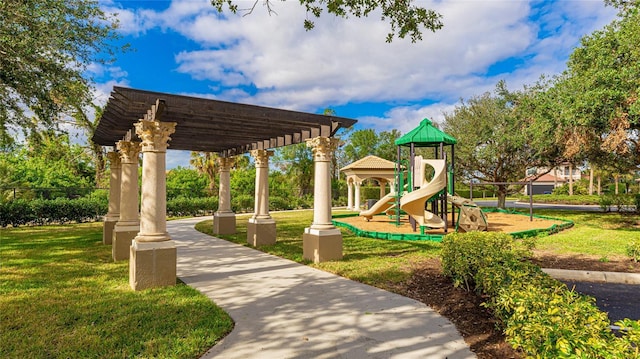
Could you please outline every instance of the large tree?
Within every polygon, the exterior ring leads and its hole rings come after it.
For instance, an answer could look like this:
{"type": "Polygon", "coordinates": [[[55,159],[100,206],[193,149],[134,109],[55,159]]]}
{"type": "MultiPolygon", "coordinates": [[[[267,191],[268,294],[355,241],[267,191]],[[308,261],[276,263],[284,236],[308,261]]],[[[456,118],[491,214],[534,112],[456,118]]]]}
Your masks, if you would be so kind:
{"type": "MultiPolygon", "coordinates": [[[[455,151],[456,170],[459,179],[477,180],[484,182],[513,182],[522,181],[528,169],[534,167],[552,167],[553,155],[543,146],[531,139],[544,137],[537,133],[532,118],[523,116],[518,108],[531,93],[527,91],[517,92],[509,92],[502,80],[497,86],[494,94],[486,93],[461,102],[452,113],[445,113],[444,131],[458,140],[455,151]]],[[[504,208],[506,196],[523,186],[512,187],[503,184],[497,185],[498,207],[504,208]]]]}
{"type": "Polygon", "coordinates": [[[85,74],[87,67],[94,63],[106,63],[112,60],[115,53],[118,49],[112,41],[118,38],[115,31],[117,24],[115,17],[104,13],[97,0],[0,0],[0,141],[5,142],[10,141],[9,128],[27,128],[32,114],[36,114],[40,126],[50,128],[55,126],[61,115],[73,113],[77,105],[83,106],[91,102],[91,81],[85,74]]]}
{"type": "MultiPolygon", "coordinates": [[[[381,11],[381,21],[389,20],[391,29],[387,36],[386,41],[391,42],[395,36],[402,38],[409,35],[413,43],[422,39],[422,30],[426,29],[434,32],[442,27],[441,15],[433,10],[413,5],[413,0],[359,0],[355,1],[333,0],[299,0],[300,4],[305,7],[307,13],[318,19],[324,11],[339,17],[346,18],[350,16],[359,17],[366,17],[378,9],[381,11]]],[[[238,0],[211,0],[212,5],[221,13],[225,5],[231,12],[235,13],[239,10],[248,13],[252,12],[259,0],[254,0],[248,8],[238,8],[238,0]]],[[[303,20],[305,29],[310,30],[314,28],[314,22],[307,17],[303,20]]],[[[272,8],[272,0],[266,0],[262,2],[270,13],[276,13],[272,8]]]]}
{"type": "Polygon", "coordinates": [[[612,159],[606,154],[613,154],[621,160],[640,163],[640,102],[638,98],[640,90],[640,29],[640,1],[611,0],[607,2],[615,6],[620,10],[617,18],[603,29],[586,36],[581,40],[581,44],[571,55],[566,72],[559,78],[554,87],[563,95],[563,101],[559,101],[558,112],[567,114],[564,121],[559,122],[562,131],[572,135],[576,150],[583,152],[592,160],[603,158],[612,159]]]}

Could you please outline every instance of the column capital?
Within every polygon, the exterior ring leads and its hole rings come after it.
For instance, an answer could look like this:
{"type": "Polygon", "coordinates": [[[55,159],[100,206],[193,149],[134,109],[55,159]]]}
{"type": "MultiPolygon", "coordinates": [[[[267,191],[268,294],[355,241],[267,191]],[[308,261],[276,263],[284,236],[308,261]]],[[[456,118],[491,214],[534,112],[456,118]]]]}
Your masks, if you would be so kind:
{"type": "Polygon", "coordinates": [[[222,171],[229,171],[235,162],[235,157],[218,157],[216,160],[219,166],[219,170],[222,171]]]}
{"type": "Polygon", "coordinates": [[[332,138],[319,136],[311,139],[306,139],[307,147],[311,147],[314,155],[314,161],[331,161],[333,156],[333,152],[337,148],[339,141],[337,138],[332,138]]]}
{"type": "Polygon", "coordinates": [[[269,157],[274,155],[274,151],[270,150],[251,150],[250,153],[253,158],[254,158],[256,167],[267,167],[268,165],[268,161],[269,157]]]}
{"type": "Polygon", "coordinates": [[[128,164],[133,163],[137,164],[138,156],[140,152],[141,146],[140,142],[126,141],[117,141],[117,148],[119,151],[121,158],[121,163],[126,163],[128,164]]]}
{"type": "Polygon", "coordinates": [[[168,146],[169,136],[174,133],[177,123],[173,122],[169,122],[149,121],[141,120],[134,124],[136,130],[136,134],[142,139],[142,152],[165,152],[168,146]]]}
{"type": "Polygon", "coordinates": [[[111,169],[117,169],[121,168],[121,157],[119,153],[115,151],[111,151],[106,154],[106,155],[109,161],[111,169]]]}

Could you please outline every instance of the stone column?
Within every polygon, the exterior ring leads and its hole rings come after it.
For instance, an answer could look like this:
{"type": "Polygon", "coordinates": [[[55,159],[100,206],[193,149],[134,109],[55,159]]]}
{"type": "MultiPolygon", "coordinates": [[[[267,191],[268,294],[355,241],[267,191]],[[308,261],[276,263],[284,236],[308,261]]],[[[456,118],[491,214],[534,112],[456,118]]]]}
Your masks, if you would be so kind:
{"type": "Polygon", "coordinates": [[[249,220],[247,228],[247,241],[250,245],[257,246],[274,244],[276,241],[276,225],[269,213],[269,194],[268,173],[269,169],[268,162],[269,157],[273,155],[274,151],[262,150],[252,150],[250,153],[254,159],[256,168],[255,193],[255,199],[254,214],[249,220]]]}
{"type": "Polygon", "coordinates": [[[355,201],[354,210],[359,211],[361,210],[360,188],[361,184],[360,182],[355,182],[355,201]]]}
{"type": "Polygon", "coordinates": [[[313,149],[314,159],[314,216],[312,225],[305,229],[303,236],[303,258],[310,260],[316,263],[333,260],[338,260],[342,258],[342,246],[343,242],[340,230],[335,227],[331,220],[331,177],[330,170],[331,158],[338,143],[337,138],[317,137],[312,139],[307,140],[307,145],[313,149]]]}
{"type": "Polygon", "coordinates": [[[353,200],[353,182],[349,181],[347,181],[348,197],[347,211],[348,210],[352,210],[354,209],[353,200]]]}
{"type": "Polygon", "coordinates": [[[120,216],[120,204],[121,182],[121,163],[120,154],[114,151],[107,153],[110,165],[110,179],[109,196],[108,211],[104,219],[103,236],[103,244],[110,245],[112,244],[114,228],[120,216]]]}
{"type": "Polygon", "coordinates": [[[120,215],[117,223],[115,224],[113,233],[112,256],[115,261],[129,259],[129,250],[132,241],[139,231],[139,225],[138,202],[139,197],[138,190],[138,160],[140,149],[140,142],[120,141],[116,144],[121,156],[121,179],[120,202],[120,215]]]}
{"type": "Polygon", "coordinates": [[[217,159],[219,167],[219,200],[218,209],[214,214],[214,234],[236,234],[236,222],[235,213],[231,210],[230,181],[230,170],[235,160],[230,157],[220,157],[217,159]]]}
{"type": "Polygon", "coordinates": [[[166,155],[167,143],[171,134],[175,132],[175,123],[142,120],[135,124],[136,133],[142,140],[143,165],[142,170],[142,186],[140,226],[140,231],[134,239],[130,248],[130,271],[129,280],[131,288],[135,290],[141,290],[153,287],[175,285],[176,279],[176,247],[166,231],[166,155]]]}

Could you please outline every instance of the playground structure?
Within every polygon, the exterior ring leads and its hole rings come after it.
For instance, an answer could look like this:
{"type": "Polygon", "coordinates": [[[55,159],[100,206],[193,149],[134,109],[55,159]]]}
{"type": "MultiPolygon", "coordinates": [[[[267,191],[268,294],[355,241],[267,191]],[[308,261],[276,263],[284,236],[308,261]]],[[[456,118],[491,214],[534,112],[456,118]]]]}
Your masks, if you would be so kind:
{"type": "Polygon", "coordinates": [[[400,216],[404,213],[408,215],[414,231],[419,226],[423,234],[425,229],[441,229],[446,233],[448,229],[448,202],[456,209],[451,212],[451,221],[457,231],[485,231],[488,227],[487,219],[481,210],[473,201],[454,195],[453,160],[454,146],[457,140],[434,127],[428,119],[424,119],[418,127],[397,140],[398,150],[398,161],[396,165],[396,173],[393,190],[384,196],[367,210],[361,211],[359,215],[363,217],[368,221],[375,215],[383,213],[394,217],[398,226],[400,222],[400,216]],[[421,156],[415,156],[415,147],[434,147],[434,159],[425,159],[421,156]],[[401,146],[410,146],[410,161],[403,161],[401,146]],[[445,144],[451,146],[452,165],[447,166],[447,154],[444,149],[445,144]],[[431,179],[427,181],[427,171],[430,167],[434,170],[431,179]],[[402,166],[403,162],[407,162],[408,166],[402,166]],[[456,210],[458,214],[456,223],[456,210]]]}

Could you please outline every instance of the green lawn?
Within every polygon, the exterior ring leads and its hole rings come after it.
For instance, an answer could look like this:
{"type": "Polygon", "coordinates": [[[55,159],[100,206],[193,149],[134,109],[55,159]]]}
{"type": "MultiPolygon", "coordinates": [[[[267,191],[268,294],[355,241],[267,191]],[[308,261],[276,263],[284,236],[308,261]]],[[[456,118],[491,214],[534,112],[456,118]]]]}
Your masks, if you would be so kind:
{"type": "MultiPolygon", "coordinates": [[[[383,288],[390,289],[397,283],[407,278],[417,263],[426,258],[438,256],[440,252],[440,244],[433,242],[390,241],[357,237],[347,230],[342,230],[344,241],[344,260],[317,264],[311,264],[302,260],[302,235],[304,228],[309,226],[312,221],[312,211],[300,211],[296,212],[281,212],[272,214],[277,223],[277,241],[276,245],[260,247],[262,251],[310,265],[352,279],[383,288]]],[[[632,238],[640,238],[640,217],[626,214],[551,210],[535,210],[535,214],[571,220],[575,223],[574,227],[561,233],[538,237],[536,248],[558,254],[585,254],[605,258],[626,257],[626,245],[632,238]]],[[[246,223],[250,215],[238,216],[238,234],[221,237],[239,244],[246,245],[246,223]]],[[[212,222],[208,220],[198,224],[196,228],[205,233],[212,234],[212,222]]]]}
{"type": "MultiPolygon", "coordinates": [[[[389,290],[395,284],[409,277],[415,264],[425,259],[438,256],[441,247],[439,243],[427,241],[390,241],[359,237],[355,236],[346,230],[342,230],[343,236],[343,260],[312,264],[302,259],[302,236],[305,227],[309,227],[312,222],[313,212],[309,211],[300,211],[272,213],[272,217],[277,221],[277,241],[275,245],[259,247],[263,251],[298,262],[303,263],[355,280],[389,290]]],[[[236,243],[246,245],[246,230],[247,220],[251,215],[240,215],[237,220],[237,234],[233,235],[219,236],[236,243]]],[[[197,224],[196,229],[207,234],[212,234],[212,220],[207,220],[197,224]]]]}
{"type": "Polygon", "coordinates": [[[114,263],[111,258],[111,246],[102,245],[102,223],[0,229],[0,358],[123,358],[138,357],[197,358],[231,330],[234,325],[230,317],[199,292],[181,283],[172,287],[135,292],[128,286],[128,261],[114,263]]]}
{"type": "Polygon", "coordinates": [[[553,235],[540,237],[535,248],[560,254],[583,254],[603,257],[626,256],[626,246],[629,241],[640,238],[640,216],[628,214],[552,210],[534,209],[535,214],[571,220],[575,223],[574,227],[553,235]]]}

